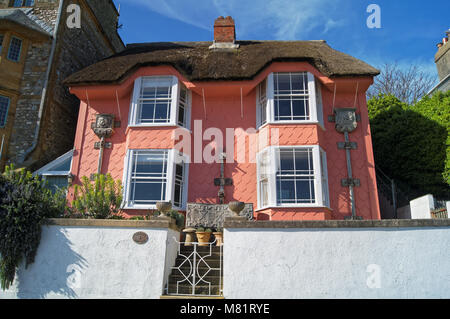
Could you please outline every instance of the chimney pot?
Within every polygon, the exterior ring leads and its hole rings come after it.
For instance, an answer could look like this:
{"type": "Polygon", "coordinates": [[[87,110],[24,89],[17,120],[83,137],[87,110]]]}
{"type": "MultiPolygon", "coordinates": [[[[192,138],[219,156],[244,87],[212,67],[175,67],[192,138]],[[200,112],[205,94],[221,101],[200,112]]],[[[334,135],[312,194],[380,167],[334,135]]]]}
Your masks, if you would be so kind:
{"type": "Polygon", "coordinates": [[[228,16],[225,18],[221,16],[215,20],[214,27],[214,42],[217,43],[235,43],[236,38],[235,27],[235,23],[232,17],[228,16]]]}

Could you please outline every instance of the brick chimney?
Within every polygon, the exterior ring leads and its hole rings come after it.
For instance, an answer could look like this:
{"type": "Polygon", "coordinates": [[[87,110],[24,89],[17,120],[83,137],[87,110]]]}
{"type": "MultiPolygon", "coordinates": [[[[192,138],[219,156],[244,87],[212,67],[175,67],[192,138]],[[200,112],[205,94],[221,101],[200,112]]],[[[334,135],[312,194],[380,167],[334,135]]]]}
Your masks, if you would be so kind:
{"type": "Polygon", "coordinates": [[[214,44],[209,49],[235,49],[239,48],[239,45],[235,44],[236,38],[235,23],[232,17],[229,16],[225,17],[221,16],[215,20],[214,27],[214,44]]]}

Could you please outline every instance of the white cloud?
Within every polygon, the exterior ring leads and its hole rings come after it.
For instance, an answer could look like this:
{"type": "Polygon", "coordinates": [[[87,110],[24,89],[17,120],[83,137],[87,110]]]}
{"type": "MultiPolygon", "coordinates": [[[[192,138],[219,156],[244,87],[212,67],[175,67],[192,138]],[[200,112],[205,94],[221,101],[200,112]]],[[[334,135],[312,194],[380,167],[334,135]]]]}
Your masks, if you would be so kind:
{"type": "Polygon", "coordinates": [[[238,39],[246,39],[259,31],[269,32],[267,38],[283,40],[305,39],[311,30],[319,28],[325,33],[329,30],[343,25],[343,20],[333,19],[333,12],[339,12],[333,8],[337,8],[342,0],[331,1],[327,0],[260,0],[256,1],[236,0],[128,0],[128,2],[134,2],[162,15],[203,29],[212,30],[214,20],[219,16],[231,16],[236,20],[238,39]]]}

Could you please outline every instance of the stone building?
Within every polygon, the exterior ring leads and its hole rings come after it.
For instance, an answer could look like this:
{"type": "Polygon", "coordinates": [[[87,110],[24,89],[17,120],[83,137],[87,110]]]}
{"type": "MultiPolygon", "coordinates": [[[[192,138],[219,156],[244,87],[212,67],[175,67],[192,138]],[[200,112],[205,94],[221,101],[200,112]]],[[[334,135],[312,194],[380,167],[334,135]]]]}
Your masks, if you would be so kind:
{"type": "Polygon", "coordinates": [[[435,61],[437,69],[440,82],[430,91],[429,95],[433,94],[434,92],[439,91],[445,92],[450,90],[450,45],[448,42],[448,38],[450,34],[450,29],[446,31],[446,35],[444,39],[438,45],[438,50],[435,56],[435,61]]]}
{"type": "Polygon", "coordinates": [[[0,160],[0,170],[10,163],[35,169],[49,162],[73,148],[79,102],[77,98],[69,93],[68,88],[62,84],[62,80],[71,74],[87,66],[122,50],[125,46],[117,32],[118,18],[119,14],[112,0],[0,0],[0,141],[1,145],[0,160]],[[81,27],[67,23],[79,19],[81,27]]]}

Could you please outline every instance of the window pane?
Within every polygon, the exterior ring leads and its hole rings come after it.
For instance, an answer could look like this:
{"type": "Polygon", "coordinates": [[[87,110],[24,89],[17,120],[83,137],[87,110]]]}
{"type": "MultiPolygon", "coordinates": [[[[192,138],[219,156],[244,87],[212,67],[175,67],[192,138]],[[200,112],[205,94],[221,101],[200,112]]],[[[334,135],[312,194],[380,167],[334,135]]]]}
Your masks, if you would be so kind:
{"type": "Polygon", "coordinates": [[[290,98],[280,98],[276,100],[275,101],[276,119],[279,120],[290,120],[292,119],[291,112],[291,103],[290,98]]]}
{"type": "Polygon", "coordinates": [[[302,121],[310,119],[309,100],[309,96],[307,75],[306,71],[301,73],[278,73],[274,74],[274,94],[275,116],[275,121],[302,121]]]}
{"type": "Polygon", "coordinates": [[[155,116],[154,118],[155,122],[165,122],[169,119],[169,115],[168,113],[170,106],[170,102],[157,102],[155,106],[155,116]]]}
{"type": "Polygon", "coordinates": [[[167,172],[167,167],[168,153],[165,149],[161,151],[137,151],[133,152],[132,161],[132,167],[130,187],[130,193],[129,197],[131,202],[138,204],[155,204],[159,201],[165,200],[166,194],[167,172]]]}
{"type": "Polygon", "coordinates": [[[0,55],[2,51],[2,50],[4,35],[2,34],[0,34],[0,55]]]}
{"type": "Polygon", "coordinates": [[[289,73],[279,73],[275,75],[275,94],[290,94],[291,90],[290,75],[289,73]]]}
{"type": "Polygon", "coordinates": [[[170,114],[171,96],[172,86],[152,86],[156,83],[149,80],[144,80],[143,85],[140,96],[138,117],[136,121],[138,124],[163,123],[168,123],[170,120],[170,114]]]}
{"type": "Polygon", "coordinates": [[[9,107],[10,99],[6,97],[2,96],[0,96],[0,127],[4,127],[6,124],[8,111],[9,107]]]}
{"type": "Polygon", "coordinates": [[[70,158],[68,159],[62,163],[51,168],[50,170],[53,171],[60,171],[65,172],[70,171],[71,164],[72,160],[72,158],[70,158]]]}
{"type": "Polygon", "coordinates": [[[51,190],[54,194],[55,193],[60,189],[69,187],[68,186],[68,177],[66,176],[46,176],[45,179],[47,183],[47,188],[51,190]]]}
{"type": "Polygon", "coordinates": [[[20,53],[22,44],[22,40],[14,37],[12,38],[11,39],[10,46],[8,55],[8,59],[17,62],[20,60],[20,53]]]}
{"type": "Polygon", "coordinates": [[[300,120],[304,120],[306,119],[307,111],[307,100],[303,99],[296,99],[292,101],[292,105],[293,115],[294,119],[300,120]]]}
{"type": "Polygon", "coordinates": [[[281,149],[278,151],[280,160],[277,175],[277,200],[278,204],[311,204],[315,202],[314,180],[315,182],[314,170],[312,156],[312,149],[281,149]]]}

